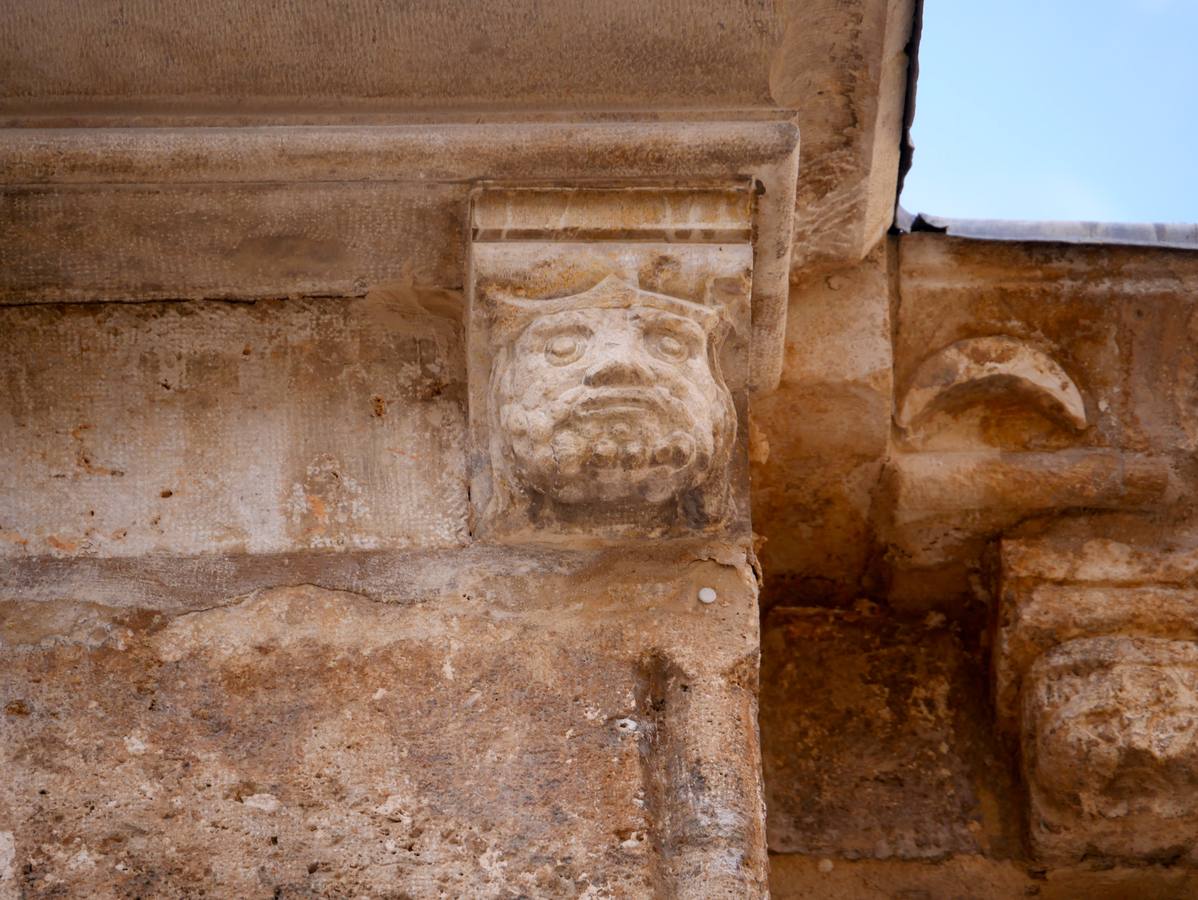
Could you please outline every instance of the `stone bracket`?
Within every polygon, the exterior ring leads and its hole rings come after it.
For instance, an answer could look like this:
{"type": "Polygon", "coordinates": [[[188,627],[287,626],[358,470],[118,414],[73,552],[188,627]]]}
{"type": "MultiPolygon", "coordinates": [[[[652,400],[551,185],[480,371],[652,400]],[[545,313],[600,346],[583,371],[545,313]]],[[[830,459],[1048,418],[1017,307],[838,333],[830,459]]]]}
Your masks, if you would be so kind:
{"type": "Polygon", "coordinates": [[[1138,863],[1167,859],[1198,860],[1198,795],[1193,788],[1198,767],[1198,613],[1198,558],[1192,534],[1148,527],[1125,516],[1067,521],[1044,535],[1001,542],[1001,596],[993,659],[996,709],[1000,727],[1018,737],[1028,800],[1029,834],[1037,856],[1051,862],[1075,863],[1091,856],[1138,863]]]}
{"type": "Polygon", "coordinates": [[[751,179],[693,186],[483,187],[472,200],[467,319],[474,534],[512,540],[587,535],[613,539],[690,535],[747,526],[747,478],[743,420],[749,384],[756,194],[751,179]]]}

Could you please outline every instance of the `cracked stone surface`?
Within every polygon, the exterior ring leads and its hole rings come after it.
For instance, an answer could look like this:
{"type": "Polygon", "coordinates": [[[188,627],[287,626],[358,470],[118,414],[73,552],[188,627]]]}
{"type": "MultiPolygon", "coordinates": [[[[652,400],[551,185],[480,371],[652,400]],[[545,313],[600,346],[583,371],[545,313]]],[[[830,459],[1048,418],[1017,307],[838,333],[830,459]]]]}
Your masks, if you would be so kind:
{"type": "Polygon", "coordinates": [[[27,896],[82,895],[98,884],[119,896],[512,896],[639,896],[704,884],[705,895],[743,896],[764,878],[764,857],[745,858],[745,847],[764,850],[756,756],[754,680],[756,635],[751,572],[710,562],[679,570],[658,558],[624,562],[617,580],[604,577],[605,566],[551,576],[486,576],[410,604],[385,603],[364,594],[306,586],[268,588],[179,614],[65,601],[52,606],[8,601],[0,618],[3,786],[0,790],[0,831],[12,836],[13,883],[27,896]],[[701,585],[713,585],[721,599],[710,606],[695,599],[701,585]],[[570,602],[551,601],[569,583],[570,602]],[[714,709],[725,710],[714,729],[708,723],[714,709]]]}

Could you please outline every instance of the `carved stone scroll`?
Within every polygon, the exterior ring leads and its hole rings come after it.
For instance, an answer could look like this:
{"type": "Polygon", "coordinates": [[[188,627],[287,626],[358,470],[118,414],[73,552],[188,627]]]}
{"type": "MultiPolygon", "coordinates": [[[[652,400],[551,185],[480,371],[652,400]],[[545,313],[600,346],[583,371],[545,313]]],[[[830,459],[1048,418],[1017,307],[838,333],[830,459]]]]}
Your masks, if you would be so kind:
{"type": "Polygon", "coordinates": [[[509,539],[583,534],[601,538],[691,535],[726,529],[743,520],[745,466],[743,444],[752,264],[752,194],[746,187],[721,189],[484,190],[474,199],[469,338],[472,447],[472,498],[475,533],[509,539]]]}

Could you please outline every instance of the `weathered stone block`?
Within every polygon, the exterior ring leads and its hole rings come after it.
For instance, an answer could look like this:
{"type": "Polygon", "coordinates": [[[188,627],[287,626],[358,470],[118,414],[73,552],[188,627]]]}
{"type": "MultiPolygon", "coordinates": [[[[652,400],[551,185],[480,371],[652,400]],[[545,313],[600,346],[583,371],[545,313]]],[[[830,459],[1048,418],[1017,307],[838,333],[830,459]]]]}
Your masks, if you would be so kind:
{"type": "MultiPolygon", "coordinates": [[[[0,607],[0,768],[0,866],[23,895],[92,896],[441,896],[759,896],[764,890],[765,862],[755,714],[756,586],[744,555],[738,565],[696,561],[679,570],[674,554],[526,554],[464,550],[446,560],[392,558],[385,577],[440,581],[407,603],[382,603],[379,584],[360,583],[354,593],[296,584],[228,596],[214,577],[207,602],[169,613],[171,588],[158,587],[152,603],[124,608],[65,599],[42,603],[8,587],[0,607]],[[698,602],[699,587],[715,590],[715,603],[698,602]]],[[[285,563],[259,579],[275,586],[288,577],[285,563]]]]}
{"type": "Polygon", "coordinates": [[[761,720],[770,848],[774,853],[849,858],[937,859],[954,854],[1009,855],[1018,852],[1020,827],[1011,771],[993,734],[984,700],[984,675],[979,660],[965,649],[953,631],[936,621],[905,623],[880,614],[776,607],[764,621],[761,720]]]}
{"type": "Polygon", "coordinates": [[[771,897],[782,900],[1001,900],[1030,896],[1042,900],[1128,900],[1147,897],[1185,900],[1198,893],[1198,875],[1193,870],[1164,866],[1120,866],[1100,865],[1046,869],[1017,860],[995,860],[973,856],[958,856],[934,862],[891,860],[836,860],[790,855],[771,858],[771,897]]]}
{"type": "MultiPolygon", "coordinates": [[[[466,539],[467,505],[463,348],[459,321],[424,310],[415,291],[401,291],[364,300],[79,305],[0,308],[0,379],[11,388],[0,393],[0,556],[135,556],[148,553],[277,552],[299,549],[458,546],[466,539]]],[[[428,302],[452,300],[454,295],[430,290],[423,295],[428,302]]]]}
{"type": "Polygon", "coordinates": [[[1038,658],[1063,642],[1119,634],[1198,641],[1198,542],[1192,528],[1157,525],[1125,516],[1093,516],[1028,527],[1001,542],[1000,592],[993,659],[995,706],[1001,728],[1017,729],[1024,675],[1038,658]]]}
{"type": "Polygon", "coordinates": [[[1024,688],[1022,734],[1024,770],[1029,791],[1031,839],[1038,854],[1046,860],[1067,862],[1095,856],[1136,861],[1198,861],[1198,643],[1157,638],[1114,636],[1072,640],[1047,652],[1031,668],[1024,688]]]}
{"type": "Polygon", "coordinates": [[[759,550],[765,575],[764,602],[794,602],[794,598],[852,600],[870,568],[873,537],[872,509],[891,434],[892,372],[890,321],[891,289],[887,272],[887,253],[883,245],[856,268],[813,272],[791,282],[783,381],[774,393],[753,398],[751,409],[753,529],[765,539],[759,550]]]}
{"type": "Polygon", "coordinates": [[[1000,607],[993,659],[999,727],[1018,733],[1028,797],[1029,830],[1034,851],[1047,862],[1076,863],[1087,859],[1132,862],[1198,862],[1198,819],[1193,785],[1198,781],[1198,635],[1195,625],[1198,567],[1192,532],[1119,517],[1092,517],[1040,528],[1003,542],[1000,607]]]}
{"type": "Polygon", "coordinates": [[[936,577],[944,593],[966,599],[989,541],[1028,518],[1095,509],[1159,512],[1178,508],[1186,469],[1196,380],[1182,336],[1192,331],[1198,270],[1191,256],[1170,251],[952,239],[914,234],[900,240],[894,357],[896,394],[894,443],[880,525],[894,568],[891,597],[902,604],[919,595],[922,581],[936,577]]]}

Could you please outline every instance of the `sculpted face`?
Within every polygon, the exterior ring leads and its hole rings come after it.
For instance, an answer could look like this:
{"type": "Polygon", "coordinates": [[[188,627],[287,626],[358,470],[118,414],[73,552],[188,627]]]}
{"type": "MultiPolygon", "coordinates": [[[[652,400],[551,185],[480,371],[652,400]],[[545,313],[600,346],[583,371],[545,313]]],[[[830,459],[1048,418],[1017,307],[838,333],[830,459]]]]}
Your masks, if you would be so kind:
{"type": "Polygon", "coordinates": [[[679,302],[674,310],[642,304],[619,307],[572,307],[534,317],[516,339],[497,353],[492,374],[493,398],[506,461],[520,482],[560,502],[619,501],[658,503],[702,483],[716,466],[726,465],[735,429],[735,414],[729,393],[713,369],[709,352],[716,315],[698,306],[694,314],[687,314],[688,303],[679,302]]]}

